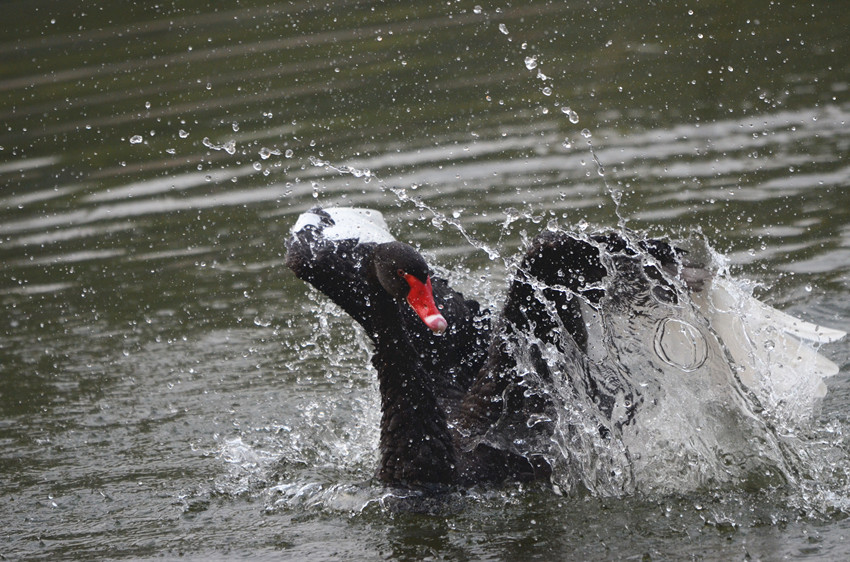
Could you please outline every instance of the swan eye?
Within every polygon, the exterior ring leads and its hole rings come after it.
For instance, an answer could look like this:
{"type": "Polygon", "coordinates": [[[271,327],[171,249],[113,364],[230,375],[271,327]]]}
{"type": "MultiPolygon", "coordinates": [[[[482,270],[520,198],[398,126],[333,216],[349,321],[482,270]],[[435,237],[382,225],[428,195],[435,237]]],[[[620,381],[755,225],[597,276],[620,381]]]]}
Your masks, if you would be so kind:
{"type": "Polygon", "coordinates": [[[399,277],[403,277],[405,276],[405,272],[404,270],[399,268],[398,270],[397,268],[397,274],[399,277]]]}

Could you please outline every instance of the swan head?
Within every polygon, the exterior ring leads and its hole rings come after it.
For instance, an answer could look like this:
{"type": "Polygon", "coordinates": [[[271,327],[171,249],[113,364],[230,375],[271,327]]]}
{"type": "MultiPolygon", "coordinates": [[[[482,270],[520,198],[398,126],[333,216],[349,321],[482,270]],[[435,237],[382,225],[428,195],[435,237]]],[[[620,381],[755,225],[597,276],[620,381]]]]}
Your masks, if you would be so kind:
{"type": "Polygon", "coordinates": [[[385,291],[396,299],[406,301],[427,327],[433,332],[439,334],[444,332],[449,325],[437,307],[434,298],[429,269],[424,259],[414,248],[401,242],[394,241],[377,245],[373,258],[374,270],[378,281],[385,291]]]}

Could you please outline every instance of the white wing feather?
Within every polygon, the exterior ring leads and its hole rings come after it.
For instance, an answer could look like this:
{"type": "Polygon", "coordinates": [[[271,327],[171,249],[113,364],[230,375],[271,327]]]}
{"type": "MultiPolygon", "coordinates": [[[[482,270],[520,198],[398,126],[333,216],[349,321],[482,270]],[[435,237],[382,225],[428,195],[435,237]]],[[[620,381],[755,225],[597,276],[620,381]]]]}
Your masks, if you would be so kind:
{"type": "Polygon", "coordinates": [[[821,344],[832,342],[844,337],[844,332],[806,322],[764,304],[729,279],[719,277],[712,280],[709,290],[693,294],[694,300],[708,319],[713,330],[721,339],[729,354],[741,382],[753,391],[767,405],[777,409],[777,413],[799,419],[810,415],[817,400],[825,395],[827,390],[823,379],[839,372],[838,366],[817,351],[821,344]]]}
{"type": "Polygon", "coordinates": [[[381,213],[374,210],[362,208],[326,208],[321,211],[329,215],[333,224],[327,224],[326,219],[315,212],[309,211],[301,214],[292,229],[293,233],[299,232],[307,226],[312,226],[321,231],[323,238],[333,241],[355,239],[362,243],[384,243],[396,240],[390,233],[387,225],[381,213]]]}

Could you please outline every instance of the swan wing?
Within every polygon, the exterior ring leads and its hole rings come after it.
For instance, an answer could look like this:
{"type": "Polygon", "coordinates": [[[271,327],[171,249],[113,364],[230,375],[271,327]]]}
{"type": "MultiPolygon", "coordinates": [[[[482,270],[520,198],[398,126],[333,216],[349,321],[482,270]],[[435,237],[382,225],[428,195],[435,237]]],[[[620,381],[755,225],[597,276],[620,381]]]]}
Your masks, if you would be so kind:
{"type": "Polygon", "coordinates": [[[755,314],[759,315],[767,323],[772,324],[786,334],[793,336],[799,339],[814,343],[818,345],[835,342],[841,339],[847,334],[843,331],[826,327],[804,321],[769,306],[754,298],[750,298],[750,304],[755,314]]]}
{"type": "Polygon", "coordinates": [[[381,213],[375,210],[363,208],[333,207],[331,208],[315,208],[301,214],[292,229],[293,234],[300,232],[306,228],[311,227],[321,232],[322,238],[331,241],[356,240],[360,243],[382,243],[395,241],[381,213]]]}
{"type": "Polygon", "coordinates": [[[694,295],[694,299],[703,310],[712,328],[721,340],[735,367],[741,383],[753,391],[764,403],[776,409],[777,413],[799,419],[804,418],[811,414],[817,400],[825,396],[827,389],[822,379],[837,374],[839,367],[817,351],[820,345],[838,340],[846,334],[842,331],[824,327],[803,321],[762,303],[729,279],[718,277],[713,279],[709,290],[694,295]]]}

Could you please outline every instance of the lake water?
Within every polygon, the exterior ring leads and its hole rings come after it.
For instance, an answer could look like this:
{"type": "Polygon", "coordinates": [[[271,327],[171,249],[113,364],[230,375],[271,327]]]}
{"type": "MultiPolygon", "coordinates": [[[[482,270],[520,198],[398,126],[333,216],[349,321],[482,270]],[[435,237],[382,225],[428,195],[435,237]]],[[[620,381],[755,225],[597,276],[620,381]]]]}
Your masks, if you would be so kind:
{"type": "Polygon", "coordinates": [[[674,237],[698,230],[729,259],[732,274],[755,282],[762,300],[808,321],[850,330],[850,34],[850,13],[833,2],[674,1],[636,6],[618,2],[419,2],[408,5],[353,2],[240,2],[233,8],[192,1],[169,4],[90,2],[84,6],[35,0],[6,2],[0,41],[0,410],[0,556],[10,559],[231,558],[270,559],[714,559],[843,558],[848,551],[850,340],[830,345],[823,352],[840,366],[820,411],[801,437],[823,445],[812,487],[778,490],[735,486],[660,495],[557,494],[543,485],[473,490],[420,513],[394,509],[390,492],[374,482],[380,404],[366,338],[351,321],[286,270],[283,244],[297,215],[315,204],[379,208],[397,237],[415,244],[464,292],[492,305],[501,301],[508,261],[528,238],[554,221],[566,228],[618,226],[674,237]]]}

